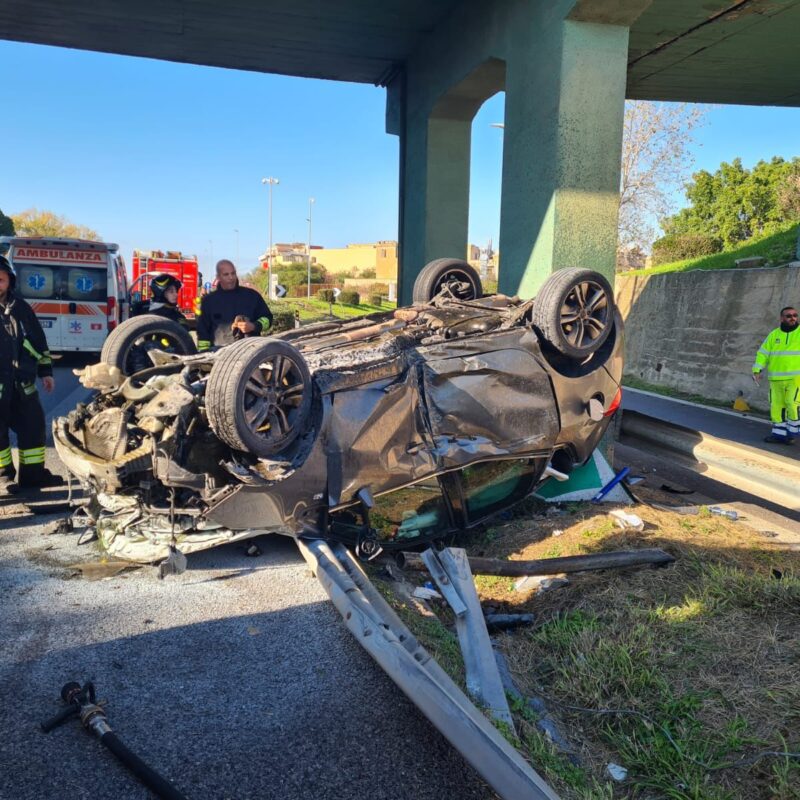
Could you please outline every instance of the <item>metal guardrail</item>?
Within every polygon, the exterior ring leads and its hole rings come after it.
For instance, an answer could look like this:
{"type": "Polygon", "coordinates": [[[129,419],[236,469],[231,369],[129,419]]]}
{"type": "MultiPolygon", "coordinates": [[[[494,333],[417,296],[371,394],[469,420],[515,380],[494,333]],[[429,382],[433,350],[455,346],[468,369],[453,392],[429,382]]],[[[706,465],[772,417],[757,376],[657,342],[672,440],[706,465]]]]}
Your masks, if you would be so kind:
{"type": "Polygon", "coordinates": [[[332,546],[322,540],[298,540],[299,548],[355,638],[417,707],[504,800],[559,800],[558,796],[476,707],[417,640],[377,590],[347,549],[339,545],[332,546]]]}
{"type": "Polygon", "coordinates": [[[640,444],[662,456],[673,454],[678,465],[793,510],[800,510],[800,462],[746,445],[718,438],[706,433],[661,420],[635,411],[624,410],[621,424],[621,442],[636,447],[640,444]]]}

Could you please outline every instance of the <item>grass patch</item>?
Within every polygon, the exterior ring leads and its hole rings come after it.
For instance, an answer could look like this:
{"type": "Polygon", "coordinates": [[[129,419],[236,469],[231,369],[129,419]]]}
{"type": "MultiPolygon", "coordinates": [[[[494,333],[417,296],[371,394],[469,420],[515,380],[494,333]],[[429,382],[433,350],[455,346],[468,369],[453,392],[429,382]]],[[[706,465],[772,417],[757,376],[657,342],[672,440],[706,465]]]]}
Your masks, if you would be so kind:
{"type": "MultiPolygon", "coordinates": [[[[544,699],[550,717],[573,746],[578,759],[558,750],[537,725],[538,717],[525,703],[511,703],[518,735],[514,742],[564,800],[800,800],[800,762],[786,758],[763,758],[738,769],[727,766],[763,751],[800,752],[800,687],[796,678],[800,657],[800,554],[758,536],[743,524],[702,512],[688,517],[642,505],[631,509],[646,522],[643,532],[619,531],[603,510],[589,504],[571,504],[555,515],[535,506],[522,507],[486,535],[473,538],[470,554],[515,560],[659,546],[678,558],[670,568],[615,571],[570,575],[570,585],[558,590],[517,592],[508,578],[475,577],[483,605],[501,612],[534,612],[537,628],[501,637],[501,645],[522,695],[544,699]],[[626,767],[629,776],[622,782],[611,781],[605,768],[611,761],[626,767]]],[[[405,619],[427,645],[443,654],[445,668],[464,678],[456,637],[412,612],[405,619]]]]}
{"type": "Polygon", "coordinates": [[[357,306],[344,305],[337,303],[331,305],[315,298],[307,299],[291,299],[269,300],[269,307],[274,312],[280,312],[287,311],[293,314],[299,310],[301,323],[310,323],[332,319],[350,319],[375,313],[389,311],[396,308],[396,303],[383,302],[380,306],[375,306],[368,303],[363,303],[357,306]]]}
{"type": "Polygon", "coordinates": [[[788,226],[783,230],[766,237],[750,239],[734,249],[711,255],[688,259],[639,270],[633,270],[622,274],[629,275],[644,275],[695,270],[734,269],[736,260],[749,257],[760,256],[766,258],[769,265],[776,266],[795,260],[798,236],[800,226],[795,222],[788,226]]]}

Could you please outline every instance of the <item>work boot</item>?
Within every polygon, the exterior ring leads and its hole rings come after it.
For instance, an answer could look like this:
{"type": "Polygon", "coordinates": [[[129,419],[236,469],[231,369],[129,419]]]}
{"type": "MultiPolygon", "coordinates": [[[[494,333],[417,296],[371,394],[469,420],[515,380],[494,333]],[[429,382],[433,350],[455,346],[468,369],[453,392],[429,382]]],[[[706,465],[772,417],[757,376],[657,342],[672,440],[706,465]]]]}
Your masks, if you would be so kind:
{"type": "Polygon", "coordinates": [[[64,479],[60,476],[52,473],[47,469],[43,467],[35,470],[21,469],[17,479],[16,485],[22,490],[30,488],[44,488],[60,486],[64,485],[64,479]]]}
{"type": "Polygon", "coordinates": [[[16,494],[18,488],[12,473],[11,475],[0,473],[0,498],[4,495],[11,495],[16,494]]]}
{"type": "Polygon", "coordinates": [[[771,434],[764,438],[764,442],[769,443],[778,444],[789,445],[793,443],[792,439],[788,437],[781,437],[771,434]]]}

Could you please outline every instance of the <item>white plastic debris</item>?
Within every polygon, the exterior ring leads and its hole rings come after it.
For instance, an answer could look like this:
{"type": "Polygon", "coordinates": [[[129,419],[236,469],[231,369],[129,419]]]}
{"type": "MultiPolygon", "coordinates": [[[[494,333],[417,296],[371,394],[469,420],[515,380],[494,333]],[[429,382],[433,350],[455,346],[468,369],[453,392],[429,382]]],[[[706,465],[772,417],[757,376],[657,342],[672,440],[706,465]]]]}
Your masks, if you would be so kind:
{"type": "Polygon", "coordinates": [[[436,599],[442,599],[442,595],[438,591],[424,587],[416,587],[413,592],[413,596],[419,599],[427,600],[436,599]]]}
{"type": "Polygon", "coordinates": [[[536,589],[540,591],[558,588],[568,585],[570,581],[565,577],[539,576],[530,575],[521,577],[514,583],[514,587],[515,591],[527,591],[536,589]]]}
{"type": "Polygon", "coordinates": [[[561,529],[554,529],[552,532],[552,536],[557,537],[563,535],[564,531],[561,529]]]}
{"type": "Polygon", "coordinates": [[[644,523],[642,519],[636,515],[625,511],[621,509],[616,509],[609,512],[609,514],[616,522],[619,527],[624,530],[631,530],[642,531],[644,527],[644,523]]]}
{"type": "Polygon", "coordinates": [[[623,781],[627,778],[628,770],[620,765],[613,763],[609,763],[606,768],[607,772],[612,779],[616,781],[623,781]]]}

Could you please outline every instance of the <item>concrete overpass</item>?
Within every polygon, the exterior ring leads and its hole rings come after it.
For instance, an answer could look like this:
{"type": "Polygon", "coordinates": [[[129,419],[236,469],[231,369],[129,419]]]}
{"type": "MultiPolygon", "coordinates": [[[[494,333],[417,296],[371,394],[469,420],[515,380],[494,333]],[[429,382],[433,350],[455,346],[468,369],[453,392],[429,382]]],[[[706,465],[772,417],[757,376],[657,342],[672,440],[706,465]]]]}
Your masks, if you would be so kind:
{"type": "Polygon", "coordinates": [[[471,119],[483,102],[498,91],[506,91],[506,120],[501,211],[502,290],[529,296],[553,269],[581,264],[613,274],[624,98],[795,106],[800,105],[800,46],[800,0],[404,0],[229,0],[225,4],[208,0],[4,0],[0,6],[0,38],[272,73],[378,84],[387,88],[387,131],[400,136],[400,223],[402,300],[408,300],[414,276],[431,258],[464,253],[467,239],[471,119]]]}

